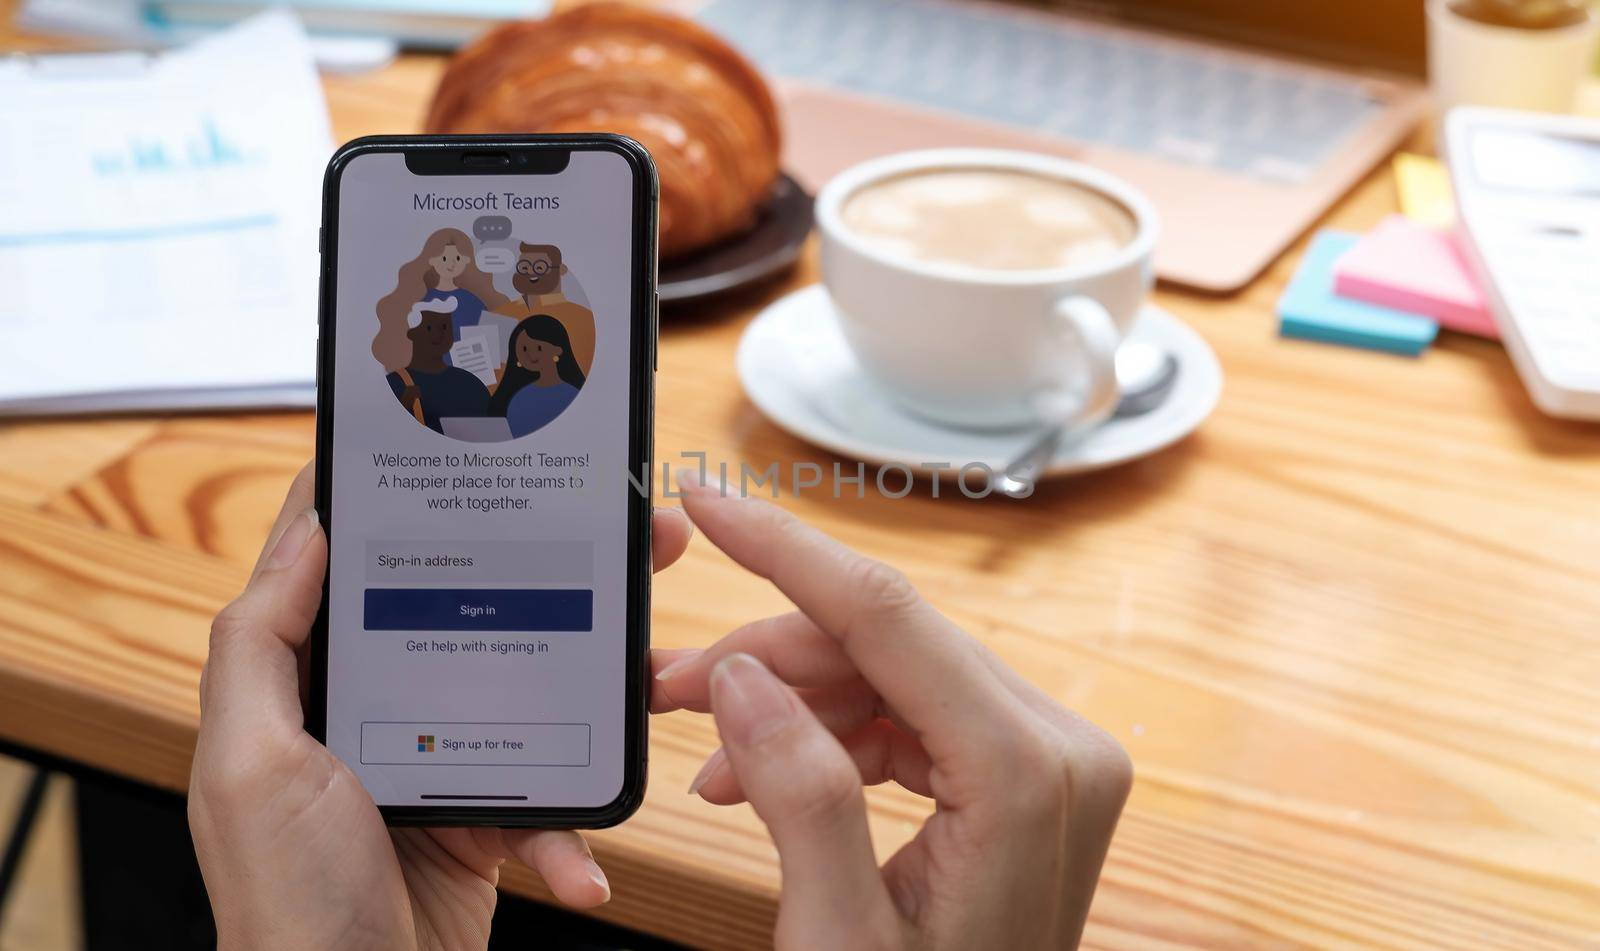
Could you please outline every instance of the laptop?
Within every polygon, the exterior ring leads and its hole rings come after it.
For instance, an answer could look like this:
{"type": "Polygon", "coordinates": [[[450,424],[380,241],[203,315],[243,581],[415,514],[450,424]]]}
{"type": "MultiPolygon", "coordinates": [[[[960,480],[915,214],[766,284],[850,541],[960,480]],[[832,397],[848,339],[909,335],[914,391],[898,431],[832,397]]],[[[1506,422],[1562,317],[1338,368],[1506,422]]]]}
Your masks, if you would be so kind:
{"type": "Polygon", "coordinates": [[[1121,176],[1150,195],[1163,222],[1154,266],[1163,281],[1212,292],[1233,292],[1250,282],[1368,171],[1392,152],[1425,115],[1422,4],[1382,0],[1299,0],[1281,4],[1251,0],[1111,0],[1090,6],[1058,2],[1025,6],[984,0],[710,0],[695,7],[696,18],[737,46],[773,78],[784,111],[786,169],[813,192],[840,170],[873,156],[907,149],[955,146],[1025,149],[1075,158],[1121,176]]]}

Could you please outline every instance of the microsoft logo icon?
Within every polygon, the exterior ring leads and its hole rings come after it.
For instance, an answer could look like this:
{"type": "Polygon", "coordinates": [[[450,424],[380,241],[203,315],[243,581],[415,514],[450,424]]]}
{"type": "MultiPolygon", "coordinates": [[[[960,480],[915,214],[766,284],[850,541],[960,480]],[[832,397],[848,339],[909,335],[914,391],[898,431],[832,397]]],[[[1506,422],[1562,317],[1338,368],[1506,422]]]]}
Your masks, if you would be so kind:
{"type": "Polygon", "coordinates": [[[429,753],[434,752],[435,746],[435,735],[417,735],[417,752],[424,752],[429,753]]]}

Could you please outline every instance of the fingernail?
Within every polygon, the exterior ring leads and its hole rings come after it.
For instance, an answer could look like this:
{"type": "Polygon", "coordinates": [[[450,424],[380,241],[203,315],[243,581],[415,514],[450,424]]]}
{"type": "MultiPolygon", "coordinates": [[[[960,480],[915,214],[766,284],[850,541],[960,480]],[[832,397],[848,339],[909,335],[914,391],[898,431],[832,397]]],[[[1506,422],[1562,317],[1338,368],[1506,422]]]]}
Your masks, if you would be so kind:
{"type": "Polygon", "coordinates": [[[317,525],[317,515],[314,509],[307,509],[287,526],[275,545],[266,566],[271,569],[281,569],[293,564],[298,558],[317,525]]]}
{"type": "Polygon", "coordinates": [[[725,496],[729,494],[725,483],[719,474],[708,469],[703,472],[697,469],[684,467],[675,471],[674,478],[678,485],[681,492],[687,492],[707,490],[715,491],[720,495],[725,496]]]}
{"type": "Polygon", "coordinates": [[[725,748],[719,747],[707,760],[693,779],[687,793],[694,796],[726,760],[725,748]]]}
{"type": "Polygon", "coordinates": [[[656,674],[655,680],[664,681],[682,672],[704,655],[704,649],[695,649],[674,660],[656,674]]]}
{"type": "Polygon", "coordinates": [[[611,896],[611,889],[608,880],[603,871],[591,857],[588,861],[588,869],[590,878],[599,886],[603,889],[604,895],[602,903],[610,900],[611,896]]]}
{"type": "Polygon", "coordinates": [[[751,655],[736,652],[721,660],[712,671],[710,682],[713,707],[725,740],[746,743],[757,742],[783,727],[797,712],[795,694],[751,655]]]}
{"type": "Polygon", "coordinates": [[[698,470],[686,467],[675,469],[673,474],[674,480],[677,484],[680,491],[691,491],[701,488],[703,484],[702,475],[698,470]]]}
{"type": "Polygon", "coordinates": [[[696,530],[694,523],[685,510],[680,507],[675,508],[664,508],[659,510],[673,513],[685,524],[688,534],[688,539],[692,540],[696,530]]]}

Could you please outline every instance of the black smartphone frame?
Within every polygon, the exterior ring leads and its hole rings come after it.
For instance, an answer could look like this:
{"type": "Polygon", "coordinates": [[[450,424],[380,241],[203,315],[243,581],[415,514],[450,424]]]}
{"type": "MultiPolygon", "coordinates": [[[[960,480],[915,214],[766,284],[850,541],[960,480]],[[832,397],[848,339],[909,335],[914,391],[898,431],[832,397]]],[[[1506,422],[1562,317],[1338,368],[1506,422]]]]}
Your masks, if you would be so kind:
{"type": "MultiPolygon", "coordinates": [[[[656,296],[658,179],[649,153],[633,139],[611,133],[553,135],[368,136],[351,141],[335,152],[325,173],[320,244],[321,260],[316,422],[315,503],[324,530],[332,537],[331,486],[335,380],[336,307],[340,185],[343,172],[356,157],[377,153],[402,153],[413,173],[424,175],[534,176],[561,172],[573,151],[607,151],[624,157],[633,173],[629,401],[629,468],[644,490],[622,479],[628,507],[624,772],[622,789],[614,801],[596,808],[521,806],[379,806],[389,825],[601,828],[618,824],[632,814],[643,801],[647,775],[648,694],[654,378],[658,316],[656,296]]],[[[329,576],[324,576],[322,604],[310,635],[310,686],[305,728],[319,741],[326,743],[329,576]]]]}

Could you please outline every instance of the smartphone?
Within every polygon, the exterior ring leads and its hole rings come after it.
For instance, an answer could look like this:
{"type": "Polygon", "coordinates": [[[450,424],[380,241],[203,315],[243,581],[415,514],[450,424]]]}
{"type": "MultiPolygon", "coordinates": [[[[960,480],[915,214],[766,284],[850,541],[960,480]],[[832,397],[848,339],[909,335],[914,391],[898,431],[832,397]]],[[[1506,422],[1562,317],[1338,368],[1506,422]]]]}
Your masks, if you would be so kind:
{"type": "Polygon", "coordinates": [[[390,823],[595,828],[619,823],[641,803],[645,783],[653,376],[656,333],[657,180],[649,154],[624,136],[592,135],[370,137],[344,145],[330,161],[324,188],[315,501],[331,547],[323,607],[313,628],[308,728],[356,773],[390,823]]]}

